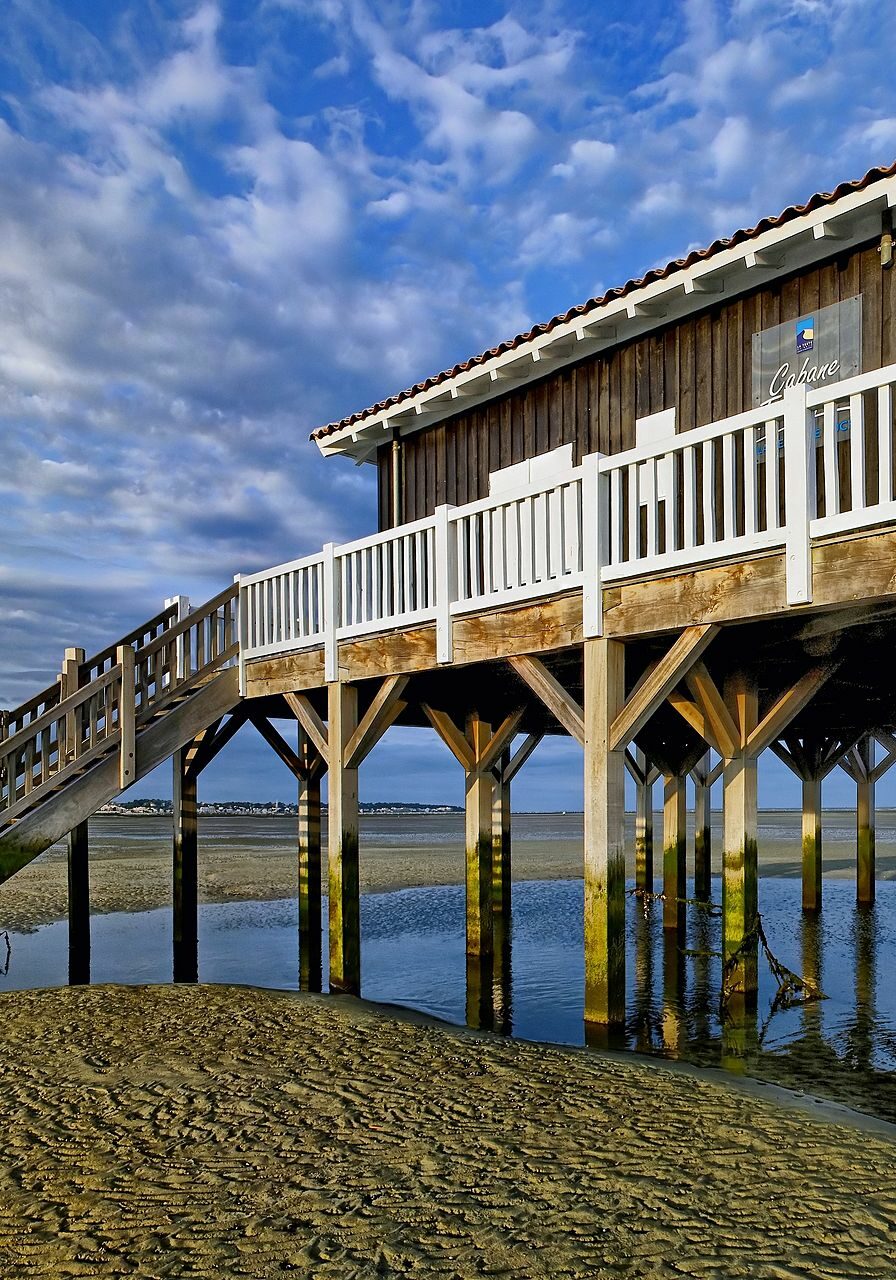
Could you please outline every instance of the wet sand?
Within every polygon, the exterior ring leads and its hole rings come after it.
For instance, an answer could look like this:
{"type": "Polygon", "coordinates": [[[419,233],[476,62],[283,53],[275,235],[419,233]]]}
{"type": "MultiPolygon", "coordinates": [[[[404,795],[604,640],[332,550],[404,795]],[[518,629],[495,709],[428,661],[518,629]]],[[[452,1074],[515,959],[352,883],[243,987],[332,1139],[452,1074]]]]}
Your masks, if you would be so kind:
{"type": "Polygon", "coordinates": [[[202,987],[107,987],[9,993],[0,997],[3,1157],[0,1166],[0,1269],[5,1277],[264,1277],[471,1276],[530,1277],[881,1277],[892,1274],[892,1232],[896,1218],[895,1145],[884,1131],[861,1133],[767,1099],[700,1076],[588,1053],[476,1035],[350,1001],[246,989],[202,987]]]}
{"type": "MultiPolygon", "coordinates": [[[[273,901],[297,896],[295,819],[201,818],[200,822],[199,899],[206,902],[273,901]]],[[[91,910],[101,913],[146,910],[171,905],[171,848],[170,819],[100,817],[90,822],[91,910]]],[[[363,822],[360,889],[366,894],[427,885],[461,884],[464,876],[462,818],[453,819],[458,831],[454,839],[414,843],[412,816],[363,822]]],[[[0,887],[0,929],[24,930],[65,918],[67,911],[66,849],[59,843],[0,887]]],[[[512,862],[514,880],[545,880],[582,877],[582,835],[553,834],[550,839],[539,836],[539,823],[551,823],[547,815],[519,815],[516,825],[531,824],[528,838],[514,840],[512,862]]],[[[798,825],[790,839],[761,839],[760,874],[797,876],[801,873],[798,825]]],[[[825,850],[825,876],[850,877],[855,875],[855,854],[847,840],[828,841],[825,850]]],[[[878,836],[877,875],[883,879],[896,878],[896,841],[878,836]]],[[[719,873],[720,838],[714,838],[714,873],[719,873]]],[[[579,819],[562,815],[565,831],[578,825],[579,819]]],[[[629,837],[629,876],[635,875],[632,854],[633,839],[629,837]]],[[[654,858],[657,877],[661,871],[661,848],[657,847],[654,858]]],[[[656,815],[656,841],[661,841],[662,815],[656,815]]],[[[851,815],[842,815],[847,823],[855,822],[851,815]]]]}

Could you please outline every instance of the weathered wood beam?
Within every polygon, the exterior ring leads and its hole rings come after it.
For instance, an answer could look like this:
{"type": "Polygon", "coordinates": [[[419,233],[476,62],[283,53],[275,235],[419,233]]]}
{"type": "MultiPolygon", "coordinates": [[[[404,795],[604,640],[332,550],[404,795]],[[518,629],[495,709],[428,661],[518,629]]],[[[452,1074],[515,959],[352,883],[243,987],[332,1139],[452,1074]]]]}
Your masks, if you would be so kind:
{"type": "Polygon", "coordinates": [[[245,703],[233,710],[225,722],[220,717],[209,730],[201,732],[194,740],[187,763],[187,773],[191,776],[198,777],[234,736],[247,720],[249,708],[245,703]]]}
{"type": "Polygon", "coordinates": [[[187,760],[190,744],[173,752],[172,808],[173,816],[173,861],[172,865],[173,909],[172,931],[173,943],[173,977],[175,982],[196,982],[198,975],[198,812],[196,775],[188,773],[187,760]]]}
{"type": "Polygon", "coordinates": [[[492,922],[493,797],[496,784],[491,769],[481,769],[480,762],[492,738],[491,726],[474,711],[467,718],[467,737],[473,754],[474,766],[465,773],[466,952],[468,957],[491,954],[493,941],[492,922]]]}
{"type": "Polygon", "coordinates": [[[585,745],[585,722],[582,708],[539,660],[530,656],[510,657],[509,663],[518,676],[524,681],[555,717],[563,728],[581,745],[585,745]]]}
{"type": "Polygon", "coordinates": [[[525,714],[525,707],[521,707],[508,714],[484,748],[482,753],[477,762],[477,767],[483,771],[489,771],[493,769],[501,756],[510,746],[517,733],[521,722],[525,714]]]}
{"type": "Polygon", "coordinates": [[[132,785],[136,778],[135,652],[131,645],[120,645],[116,651],[116,661],[121,669],[121,680],[118,707],[118,726],[120,733],[119,756],[119,784],[122,791],[132,785]]]}
{"type": "Polygon", "coordinates": [[[291,691],[284,691],[283,697],[298,721],[322,756],[329,759],[329,729],[324,724],[307,695],[291,691]]]}
{"type": "Polygon", "coordinates": [[[822,901],[822,799],[821,778],[817,775],[802,777],[802,907],[805,912],[816,912],[820,910],[822,901]]]}
{"type": "Polygon", "coordinates": [[[266,717],[258,713],[250,713],[249,719],[262,737],[274,751],[282,762],[286,765],[297,779],[302,779],[304,772],[303,764],[296,752],[275,728],[266,717]]]}
{"type": "Polygon", "coordinates": [[[360,923],[358,770],[345,767],[346,750],[358,725],[358,692],[355,685],[334,681],[328,686],[329,760],[328,803],[328,874],[330,990],[358,995],[360,991],[360,923]]]}
{"type": "Polygon", "coordinates": [[[707,718],[700,706],[682,693],[680,689],[670,691],[667,701],[682,717],[703,739],[711,747],[719,753],[719,745],[711,728],[707,718]]]}
{"type": "MultiPolygon", "coordinates": [[[[492,822],[492,906],[494,912],[502,916],[509,916],[511,908],[511,844],[512,832],[511,783],[508,774],[510,762],[509,748],[503,754],[494,771],[492,822]]],[[[498,944],[500,940],[496,935],[494,942],[495,958],[498,963],[500,948],[498,944]]]]}
{"type": "Polygon", "coordinates": [[[723,758],[732,758],[740,749],[740,732],[719,689],[703,662],[697,661],[686,676],[686,683],[695,701],[702,712],[713,740],[711,743],[723,758]]]}
{"type": "Polygon", "coordinates": [[[74,827],[68,836],[67,863],[68,903],[68,963],[69,985],[83,985],[90,983],[90,964],[91,948],[90,929],[89,842],[88,825],[86,821],[74,827]]]}
{"type": "Polygon", "coordinates": [[[631,752],[629,748],[625,748],[624,757],[625,768],[636,785],[641,786],[645,784],[645,776],[638,762],[631,752]]]}
{"type": "Polygon", "coordinates": [[[746,753],[757,757],[778,738],[795,717],[800,713],[839,666],[839,661],[814,667],[803,675],[795,684],[780,696],[762,720],[751,732],[745,744],[746,753]]]}
{"type": "Polygon", "coordinates": [[[715,624],[688,627],[676,640],[666,655],[657,662],[646,679],[635,689],[612,726],[610,744],[612,750],[629,743],[649,721],[657,709],[687,674],[706,649],[719,629],[715,624]]]}
{"type": "MultiPolygon", "coordinates": [[[[649,763],[643,751],[637,749],[636,756],[631,762],[637,772],[636,781],[635,848],[635,876],[636,888],[649,892],[653,891],[654,872],[653,861],[653,774],[656,770],[649,763]]],[[[627,764],[631,758],[630,753],[626,751],[627,764]]]]}
{"type": "Polygon", "coordinates": [[[663,928],[683,931],[685,922],[686,872],[686,774],[666,775],[664,787],[663,830],[663,928]]]}
{"type": "Polygon", "coordinates": [[[467,773],[474,770],[476,762],[474,750],[464,734],[456,725],[449,714],[421,702],[421,709],[439,736],[467,773]]]}
{"type": "MultiPolygon", "coordinates": [[[[729,977],[729,991],[752,995],[758,988],[758,949],[755,945],[744,952],[739,949],[753,927],[758,909],[758,853],[757,844],[758,810],[757,758],[744,750],[736,740],[734,752],[725,759],[724,776],[723,909],[723,955],[726,962],[739,953],[739,957],[729,977]]],[[[758,721],[758,699],[755,680],[748,675],[737,673],[725,682],[725,703],[736,709],[738,720],[737,738],[747,742],[758,721]]]]}
{"type": "Polygon", "coordinates": [[[873,780],[874,762],[874,737],[870,734],[862,736],[853,750],[856,767],[857,813],[857,903],[860,907],[872,906],[875,899],[876,825],[875,820],[875,785],[873,780]]]}
{"type": "Polygon", "coordinates": [[[410,678],[405,675],[395,675],[385,679],[359,724],[346,750],[346,767],[357,768],[408,704],[400,699],[410,678]]]}
{"type": "Polygon", "coordinates": [[[506,765],[502,766],[502,777],[508,783],[512,782],[518,772],[528,760],[535,749],[543,739],[543,735],[539,733],[532,733],[527,736],[523,742],[512,755],[506,765]]]}
{"type": "Polygon", "coordinates": [[[711,773],[710,753],[706,752],[702,759],[691,772],[695,787],[694,814],[694,895],[697,900],[709,901],[711,894],[711,814],[710,805],[711,789],[708,781],[711,773]]]}
{"type": "MultiPolygon", "coordinates": [[[[322,858],[321,835],[321,799],[319,778],[308,765],[308,753],[302,750],[303,775],[298,780],[298,817],[297,826],[300,990],[320,992],[322,984],[322,858]]],[[[313,760],[318,762],[321,758],[315,751],[313,760]]]]}
{"type": "Polygon", "coordinates": [[[871,781],[877,783],[896,763],[896,750],[891,749],[881,761],[874,766],[871,772],[871,781]]]}
{"type": "Polygon", "coordinates": [[[624,814],[624,752],[610,748],[611,728],[625,701],[625,648],[621,642],[598,638],[584,641],[585,732],[584,811],[585,949],[585,1022],[604,1025],[619,1024],[624,1020],[625,1004],[625,837],[624,814]]]}

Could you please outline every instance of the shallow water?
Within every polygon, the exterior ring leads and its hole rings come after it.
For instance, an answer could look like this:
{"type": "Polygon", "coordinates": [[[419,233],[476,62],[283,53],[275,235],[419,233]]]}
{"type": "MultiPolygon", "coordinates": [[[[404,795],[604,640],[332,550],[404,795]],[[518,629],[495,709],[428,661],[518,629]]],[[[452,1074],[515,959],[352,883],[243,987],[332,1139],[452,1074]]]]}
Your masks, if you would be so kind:
{"type": "MultiPolygon", "coordinates": [[[[689,907],[685,950],[663,937],[660,905],[645,909],[629,897],[627,924],[627,1022],[613,1046],[715,1066],[796,1087],[896,1121],[896,986],[891,977],[896,949],[896,883],[879,883],[875,909],[858,912],[851,882],[827,881],[823,914],[817,923],[802,918],[798,880],[766,877],[760,883],[760,908],[769,944],[781,963],[818,983],[828,999],[775,1010],[776,983],[762,958],[757,1012],[736,1023],[720,1017],[720,921],[701,908],[689,907]]],[[[578,881],[545,881],[514,884],[512,925],[492,974],[467,973],[464,946],[464,894],[460,886],[404,890],[362,898],[362,985],[365,998],[405,1005],[456,1023],[467,1021],[530,1039],[580,1045],[584,1040],[583,995],[582,884],[578,881]]],[[[293,988],[297,986],[297,909],[294,901],[202,904],[199,915],[199,976],[202,981],[293,988]]],[[[92,922],[92,980],[137,983],[171,981],[171,916],[169,910],[97,915],[92,922]]],[[[7,968],[0,978],[0,989],[64,984],[67,980],[68,934],[65,922],[11,934],[7,968]]],[[[0,934],[0,968],[5,958],[0,934]]]]}

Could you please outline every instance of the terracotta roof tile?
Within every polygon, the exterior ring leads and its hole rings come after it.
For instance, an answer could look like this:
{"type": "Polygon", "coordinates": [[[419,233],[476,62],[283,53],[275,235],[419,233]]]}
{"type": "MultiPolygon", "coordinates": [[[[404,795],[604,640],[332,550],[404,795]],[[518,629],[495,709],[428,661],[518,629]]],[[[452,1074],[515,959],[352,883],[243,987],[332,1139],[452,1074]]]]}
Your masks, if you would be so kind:
{"type": "Polygon", "coordinates": [[[757,237],[767,231],[836,201],[848,194],[863,190],[881,180],[896,175],[896,162],[888,166],[871,168],[861,179],[839,184],[832,192],[816,192],[803,205],[790,205],[779,214],[764,218],[753,227],[735,231],[730,237],[717,239],[706,248],[693,251],[684,258],[677,258],[660,268],[654,268],[638,279],[631,279],[621,286],[613,288],[600,297],[593,298],[482,353],[424,380],[405,390],[336,422],[320,427],[311,433],[311,440],[323,438],[349,427],[485,363],[489,360],[528,343],[535,338],[645,286],[711,257],[720,252],[757,237]]]}

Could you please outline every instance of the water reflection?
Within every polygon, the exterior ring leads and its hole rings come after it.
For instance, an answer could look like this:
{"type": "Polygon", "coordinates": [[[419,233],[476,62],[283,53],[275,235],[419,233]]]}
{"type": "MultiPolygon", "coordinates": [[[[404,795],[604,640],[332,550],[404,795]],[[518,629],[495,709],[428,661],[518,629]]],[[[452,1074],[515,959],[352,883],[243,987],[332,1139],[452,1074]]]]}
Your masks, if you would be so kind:
{"type": "MultiPolygon", "coordinates": [[[[820,918],[802,915],[799,880],[761,880],[760,907],[770,945],[781,962],[823,990],[829,999],[773,1010],[777,984],[762,959],[758,999],[729,1004],[725,1016],[720,1013],[721,920],[696,904],[689,905],[684,936],[663,929],[661,905],[628,900],[626,1022],[614,1033],[582,1026],[584,979],[581,881],[523,883],[513,886],[513,918],[497,923],[494,958],[467,966],[464,945],[464,894],[461,886],[395,892],[362,898],[362,993],[369,999],[407,1005],[445,1019],[535,1040],[621,1048],[745,1073],[836,1099],[896,1121],[896,985],[882,980],[896,959],[896,883],[881,881],[874,911],[857,911],[851,883],[829,881],[820,918]]],[[[294,901],[199,906],[198,975],[201,980],[296,988],[307,980],[314,953],[297,949],[298,911],[294,901]]],[[[170,982],[173,945],[170,910],[93,917],[92,981],[170,982]]],[[[25,934],[11,932],[11,960],[0,987],[61,985],[69,978],[68,928],[62,922],[25,934]]],[[[326,941],[318,950],[319,984],[326,990],[326,941]]]]}

